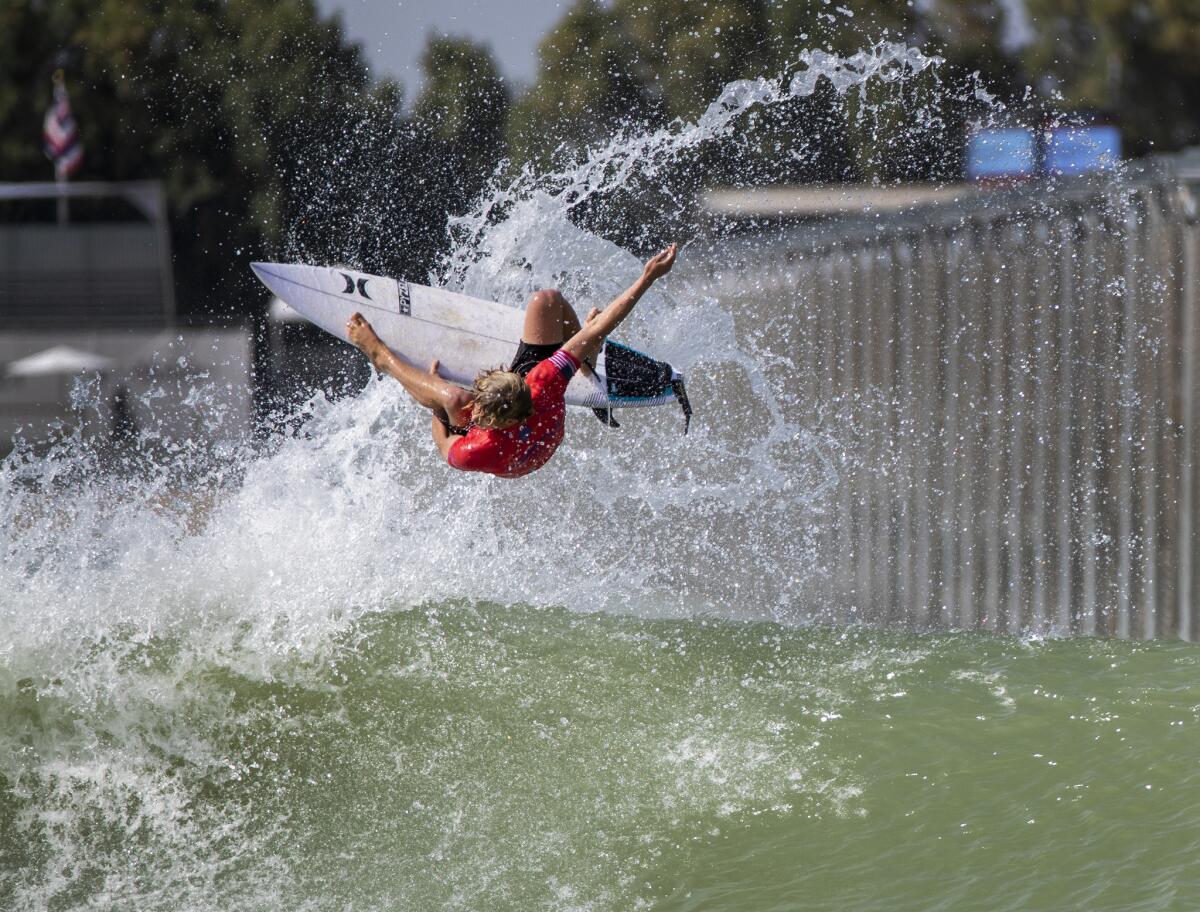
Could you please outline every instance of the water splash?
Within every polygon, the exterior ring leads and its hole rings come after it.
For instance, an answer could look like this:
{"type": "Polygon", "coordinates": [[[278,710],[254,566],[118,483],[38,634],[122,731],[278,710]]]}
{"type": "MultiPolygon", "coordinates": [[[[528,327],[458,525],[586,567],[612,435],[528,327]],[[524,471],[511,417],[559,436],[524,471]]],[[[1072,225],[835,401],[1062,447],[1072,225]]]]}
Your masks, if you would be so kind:
{"type": "MultiPolygon", "coordinates": [[[[428,417],[391,381],[373,380],[357,398],[332,401],[319,393],[299,409],[296,434],[214,455],[184,441],[142,439],[134,461],[115,473],[83,432],[67,430],[48,453],[22,446],[0,466],[0,714],[0,798],[15,809],[0,832],[5,851],[25,852],[20,875],[0,888],[21,907],[130,904],[155,908],[259,907],[300,874],[279,832],[314,832],[285,817],[269,823],[238,804],[270,803],[269,792],[242,791],[280,756],[289,756],[278,789],[318,789],[338,739],[314,732],[315,754],[295,747],[298,706],[352,738],[376,736],[320,712],[349,682],[339,669],[371,649],[374,613],[410,610],[420,650],[386,652],[367,682],[412,674],[430,688],[452,674],[435,659],[447,642],[442,615],[466,613],[473,602],[655,617],[766,619],[795,623],[821,616],[822,559],[817,542],[843,446],[767,382],[763,361],[788,357],[740,345],[738,320],[682,268],[643,301],[621,337],[660,353],[688,372],[700,417],[686,441],[672,412],[638,413],[615,435],[582,412],[569,417],[568,442],[546,469],[518,483],[454,473],[436,460],[427,436],[428,417]],[[132,850],[143,860],[132,873],[120,865],[132,850]]],[[[614,297],[640,270],[639,259],[572,220],[581,206],[675,166],[694,150],[733,131],[747,113],[811,94],[820,77],[844,93],[874,81],[889,84],[936,64],[917,50],[886,43],[848,58],[806,53],[797,74],[731,83],[695,122],[620,134],[573,165],[547,175],[527,169],[450,224],[454,243],[443,266],[452,287],[517,305],[535,287],[559,285],[580,310],[614,297]]],[[[674,820],[693,814],[724,819],[805,797],[833,814],[856,797],[855,785],[821,762],[809,746],[781,753],[770,737],[745,727],[775,724],[760,706],[740,721],[727,714],[695,732],[652,719],[638,733],[604,727],[605,737],[629,738],[636,776],[609,767],[612,789],[649,781],[663,800],[649,803],[674,820]]],[[[512,863],[485,858],[469,824],[453,825],[454,807],[435,802],[437,817],[422,812],[417,795],[408,809],[432,837],[428,855],[511,882],[512,863]]],[[[441,754],[434,734],[410,747],[422,768],[394,759],[411,788],[467,788],[477,774],[467,760],[452,761],[476,742],[449,732],[441,754]],[[459,778],[437,778],[438,764],[448,764],[459,778]]],[[[476,663],[474,693],[506,681],[505,654],[516,647],[489,632],[488,612],[453,643],[476,663]]],[[[643,813],[645,787],[627,812],[613,805],[605,818],[632,831],[643,827],[655,852],[673,837],[643,813]]],[[[540,847],[517,846],[529,833],[507,837],[517,860],[540,864],[591,830],[577,829],[540,847]]],[[[509,810],[503,795],[482,792],[467,803],[485,819],[501,820],[509,810]]],[[[734,679],[713,698],[737,707],[753,681],[734,679]]],[[[388,737],[403,729],[405,695],[389,705],[388,737]]],[[[470,907],[449,882],[439,881],[438,903],[470,907]]],[[[564,666],[551,688],[584,687],[573,668],[564,666]]],[[[696,711],[683,684],[668,719],[696,711]]],[[[641,869],[617,864],[604,870],[624,887],[641,869]]],[[[649,635],[636,625],[610,633],[617,645],[649,635]]],[[[652,669],[644,676],[639,701],[657,690],[652,669]]],[[[538,678],[511,698],[536,701],[538,678]]],[[[209,401],[198,393],[185,405],[202,413],[209,401]]],[[[536,612],[523,615],[519,626],[536,633],[536,612]]],[[[560,906],[574,903],[572,887],[561,883],[560,906]]],[[[604,691],[610,708],[619,683],[604,691]]],[[[603,666],[619,667],[619,650],[603,666]]]]}
{"type": "Polygon", "coordinates": [[[522,301],[533,289],[568,282],[567,290],[597,299],[610,298],[624,288],[624,278],[640,265],[633,256],[574,224],[570,217],[592,202],[637,183],[666,176],[701,147],[735,133],[747,113],[810,97],[823,79],[829,81],[840,96],[875,82],[886,84],[909,79],[943,62],[938,58],[895,42],[882,42],[846,58],[822,51],[802,51],[793,72],[774,78],[745,79],[729,83],[694,123],[677,120],[659,129],[642,132],[629,128],[560,169],[545,173],[529,163],[514,181],[500,180],[471,212],[450,219],[450,232],[455,242],[442,267],[452,286],[466,293],[498,300],[522,301]]]}
{"type": "MultiPolygon", "coordinates": [[[[539,478],[539,509],[530,512],[527,486],[452,475],[430,457],[420,415],[393,383],[372,383],[357,400],[330,402],[319,396],[301,409],[309,417],[301,432],[263,455],[252,449],[224,455],[207,476],[174,448],[143,464],[136,480],[99,473],[95,454],[78,435],[66,437],[46,459],[21,449],[5,462],[0,479],[5,524],[3,581],[10,657],[29,656],[39,631],[52,644],[61,631],[20,620],[39,605],[57,604],[53,617],[86,640],[127,624],[156,635],[173,630],[174,615],[236,604],[231,621],[249,604],[261,607],[263,629],[290,628],[280,642],[296,644],[302,615],[341,593],[358,606],[452,596],[574,604],[640,612],[786,613],[789,584],[763,587],[764,559],[801,587],[812,566],[804,544],[806,517],[834,482],[834,441],[807,432],[802,416],[788,416],[765,384],[755,356],[739,350],[733,317],[681,273],[650,293],[631,322],[627,335],[690,370],[703,417],[686,443],[675,436],[675,416],[637,414],[619,438],[582,415],[572,415],[569,444],[539,478]],[[546,579],[508,572],[516,559],[534,568],[554,554],[589,553],[588,571],[546,579]],[[732,554],[749,559],[755,568],[733,587],[724,586],[694,569],[732,554]],[[788,447],[789,470],[781,472],[776,453],[788,447]],[[743,431],[747,411],[757,414],[752,434],[743,431]],[[754,536],[750,548],[737,545],[737,534],[754,536]],[[562,514],[577,522],[547,522],[562,514]]],[[[561,284],[579,309],[608,301],[639,272],[639,259],[570,221],[574,207],[679,160],[689,151],[732,129],[745,112],[811,93],[818,78],[829,78],[842,93],[873,80],[896,81],[938,63],[912,47],[885,43],[845,59],[819,52],[805,53],[795,75],[731,83],[696,121],[614,139],[571,168],[542,176],[529,169],[451,224],[455,245],[445,260],[454,286],[470,293],[518,303],[535,287],[561,284]]],[[[314,642],[328,634],[317,622],[314,642]]]]}

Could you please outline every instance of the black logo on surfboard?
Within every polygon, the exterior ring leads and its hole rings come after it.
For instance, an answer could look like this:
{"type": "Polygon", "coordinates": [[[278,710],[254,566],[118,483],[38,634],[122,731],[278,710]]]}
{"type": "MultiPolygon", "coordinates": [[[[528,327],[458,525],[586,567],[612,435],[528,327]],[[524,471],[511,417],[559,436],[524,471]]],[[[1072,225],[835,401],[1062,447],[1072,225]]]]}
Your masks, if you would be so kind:
{"type": "Polygon", "coordinates": [[[346,286],[343,290],[343,294],[354,294],[356,291],[363,298],[367,300],[374,300],[367,294],[366,285],[368,278],[360,278],[355,281],[352,276],[346,273],[339,273],[346,282],[346,286]]]}
{"type": "MultiPolygon", "coordinates": [[[[375,301],[367,292],[367,283],[370,277],[361,277],[356,280],[349,274],[339,271],[339,275],[344,279],[346,286],[343,290],[343,294],[357,295],[368,301],[375,301]]],[[[408,283],[397,281],[398,310],[401,315],[411,316],[410,288],[408,283]]]]}

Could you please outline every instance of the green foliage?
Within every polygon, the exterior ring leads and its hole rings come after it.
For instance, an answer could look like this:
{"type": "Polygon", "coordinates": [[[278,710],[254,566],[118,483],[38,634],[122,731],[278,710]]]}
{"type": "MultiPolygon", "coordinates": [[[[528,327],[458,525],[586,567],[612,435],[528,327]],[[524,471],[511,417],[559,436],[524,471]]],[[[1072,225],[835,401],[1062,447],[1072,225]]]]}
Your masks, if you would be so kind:
{"type": "Polygon", "coordinates": [[[615,0],[614,13],[636,50],[639,63],[645,68],[655,94],[661,97],[664,110],[669,116],[691,118],[702,112],[725,84],[735,79],[764,74],[768,69],[766,52],[768,30],[765,3],[760,0],[703,0],[697,3],[686,0],[659,0],[651,4],[643,0],[615,0]]]}
{"type": "Polygon", "coordinates": [[[425,86],[415,105],[414,118],[427,137],[430,156],[441,163],[441,169],[454,177],[446,189],[455,191],[452,199],[446,199],[447,209],[458,209],[478,192],[503,156],[510,101],[508,93],[494,60],[486,48],[466,40],[435,36],[428,41],[422,57],[422,67],[426,75],[425,86]]]}
{"type": "Polygon", "coordinates": [[[1194,0],[1028,0],[1030,14],[1038,24],[1033,43],[1019,55],[1040,90],[1060,92],[1069,106],[1116,114],[1131,150],[1139,154],[1155,148],[1175,148],[1200,142],[1200,8],[1194,0]]]}
{"type": "Polygon", "coordinates": [[[917,15],[909,4],[892,0],[841,0],[837,3],[801,2],[794,0],[772,0],[767,7],[772,66],[787,66],[801,50],[818,49],[841,54],[852,54],[871,41],[888,34],[897,37],[911,36],[918,25],[917,15]]]}
{"type": "Polygon", "coordinates": [[[509,131],[511,146],[516,163],[531,161],[545,166],[560,144],[570,156],[607,138],[623,124],[645,122],[656,113],[648,76],[620,18],[595,0],[576,0],[556,27],[542,41],[539,47],[540,70],[537,84],[514,105],[509,131]]]}
{"type": "Polygon", "coordinates": [[[497,143],[502,142],[509,104],[508,93],[490,52],[484,47],[462,39],[436,37],[429,40],[422,55],[422,67],[428,80],[415,105],[415,116],[428,125],[432,135],[440,141],[467,151],[472,159],[483,161],[495,160],[497,143]]]}
{"type": "Polygon", "coordinates": [[[320,21],[310,0],[206,0],[185,4],[162,0],[62,0],[48,5],[25,0],[0,0],[0,30],[8,44],[0,58],[0,86],[26,88],[15,100],[0,100],[0,167],[7,179],[48,179],[52,174],[37,141],[42,116],[50,98],[49,70],[63,61],[86,153],[80,179],[163,179],[173,223],[178,283],[185,311],[207,311],[214,300],[231,300],[245,290],[229,283],[233,262],[281,237],[286,200],[295,183],[295,147],[327,141],[367,90],[368,74],[359,49],[346,43],[338,21],[320,21]]]}
{"type": "MultiPolygon", "coordinates": [[[[578,0],[541,45],[539,82],[516,105],[509,132],[517,160],[532,160],[544,166],[553,148],[571,157],[607,138],[623,123],[663,123],[673,118],[692,119],[700,115],[725,84],[737,79],[780,76],[795,71],[803,51],[816,50],[849,55],[883,38],[925,45],[930,23],[907,5],[881,0],[847,0],[839,4],[771,0],[616,0],[609,8],[591,0],[578,0]]],[[[924,76],[903,87],[874,87],[843,99],[823,80],[810,98],[797,99],[747,117],[735,135],[698,152],[686,166],[691,180],[734,184],[945,177],[958,167],[958,154],[945,154],[961,141],[962,105],[938,87],[933,76],[924,76]]],[[[962,74],[962,63],[979,65],[978,47],[957,57],[941,42],[951,60],[951,70],[962,74]]]]}

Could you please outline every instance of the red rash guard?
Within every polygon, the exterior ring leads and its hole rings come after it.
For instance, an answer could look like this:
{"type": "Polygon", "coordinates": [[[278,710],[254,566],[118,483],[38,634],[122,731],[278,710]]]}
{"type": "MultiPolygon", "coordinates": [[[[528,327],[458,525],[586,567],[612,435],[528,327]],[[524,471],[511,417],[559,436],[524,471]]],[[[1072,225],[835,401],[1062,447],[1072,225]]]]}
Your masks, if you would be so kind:
{"type": "Polygon", "coordinates": [[[453,443],[448,452],[448,464],[460,470],[485,472],[507,478],[516,478],[530,473],[547,463],[563,439],[565,419],[564,394],[568,383],[580,366],[576,357],[560,349],[535,366],[525,378],[531,392],[534,414],[523,423],[507,429],[481,428],[472,425],[466,435],[453,443]]]}

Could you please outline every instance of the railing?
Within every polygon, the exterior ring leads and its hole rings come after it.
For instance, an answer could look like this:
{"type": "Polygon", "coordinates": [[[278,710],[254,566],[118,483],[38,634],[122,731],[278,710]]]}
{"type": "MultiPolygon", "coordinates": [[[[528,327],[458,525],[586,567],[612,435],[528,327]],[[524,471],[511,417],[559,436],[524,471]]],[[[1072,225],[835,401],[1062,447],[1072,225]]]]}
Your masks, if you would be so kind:
{"type": "Polygon", "coordinates": [[[1199,633],[1194,582],[1200,546],[1195,526],[1199,407],[1197,366],[1200,233],[1195,217],[1200,171],[1181,160],[1158,160],[1144,172],[1099,186],[1081,182],[1054,194],[1038,186],[894,216],[759,231],[725,243],[713,262],[722,265],[715,287],[729,308],[783,314],[795,327],[786,337],[800,406],[814,414],[838,412],[857,435],[823,532],[833,599],[848,619],[883,621],[919,628],[965,628],[1194,639],[1199,633]]]}

